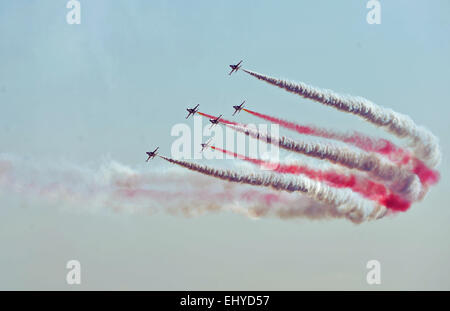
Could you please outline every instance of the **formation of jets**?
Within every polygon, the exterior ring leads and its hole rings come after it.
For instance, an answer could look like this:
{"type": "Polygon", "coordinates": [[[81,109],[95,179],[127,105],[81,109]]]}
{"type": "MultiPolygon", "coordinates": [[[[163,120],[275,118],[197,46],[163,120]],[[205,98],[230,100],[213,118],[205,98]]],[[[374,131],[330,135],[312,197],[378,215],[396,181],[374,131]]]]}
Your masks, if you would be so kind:
{"type": "MultiPolygon", "coordinates": [[[[232,69],[231,70],[229,74],[230,76],[233,72],[237,72],[242,66],[241,65],[243,61],[242,60],[236,64],[234,64],[228,66],[232,69]]],[[[187,108],[188,116],[187,114],[186,119],[188,119],[191,115],[195,115],[198,111],[199,104],[198,103],[195,107],[191,108],[187,108]]],[[[145,152],[148,157],[146,161],[147,162],[151,159],[158,155],[158,151],[159,147],[158,147],[153,151],[149,152],[145,152]]],[[[233,116],[237,113],[238,113],[242,110],[245,103],[245,99],[240,105],[236,105],[232,107],[235,109],[233,116]]],[[[220,116],[214,119],[209,120],[211,124],[211,128],[219,123],[222,116],[221,114],[220,116]]],[[[210,146],[211,140],[210,138],[206,143],[202,143],[201,145],[202,147],[201,152],[202,152],[207,148],[210,146]]]]}

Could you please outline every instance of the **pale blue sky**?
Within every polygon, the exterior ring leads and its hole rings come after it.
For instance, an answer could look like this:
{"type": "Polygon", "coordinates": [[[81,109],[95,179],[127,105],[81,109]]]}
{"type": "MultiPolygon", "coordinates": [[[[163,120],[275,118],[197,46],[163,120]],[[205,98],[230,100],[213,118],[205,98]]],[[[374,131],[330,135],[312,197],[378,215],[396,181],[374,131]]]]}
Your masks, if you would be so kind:
{"type": "MultiPolygon", "coordinates": [[[[357,226],[341,221],[314,222],[267,219],[254,222],[240,216],[227,214],[184,219],[162,214],[147,217],[87,215],[70,215],[46,206],[21,210],[17,199],[0,198],[1,237],[0,288],[49,288],[68,289],[63,280],[65,260],[79,256],[90,270],[83,288],[189,289],[370,289],[365,283],[365,261],[379,258],[385,270],[382,289],[450,289],[449,211],[447,194],[449,165],[445,152],[449,149],[450,47],[450,3],[446,1],[382,1],[382,25],[367,25],[365,1],[108,1],[104,0],[82,1],[81,25],[67,25],[65,1],[24,1],[2,0],[0,5],[0,152],[40,159],[64,159],[79,163],[96,162],[106,155],[129,165],[141,165],[145,157],[143,152],[156,144],[167,154],[174,138],[169,135],[172,125],[184,121],[186,107],[199,103],[204,112],[231,116],[232,106],[245,98],[251,108],[301,122],[342,129],[355,129],[401,142],[357,118],[305,100],[264,84],[240,72],[229,78],[227,65],[244,58],[245,68],[342,92],[364,96],[379,104],[409,115],[419,124],[427,127],[440,138],[443,156],[440,168],[442,179],[423,201],[406,214],[374,223],[357,226]],[[53,252],[54,238],[61,252],[53,252]]],[[[243,113],[238,120],[245,122],[257,122],[243,113]]],[[[155,165],[168,165],[156,160],[155,165]]]]}

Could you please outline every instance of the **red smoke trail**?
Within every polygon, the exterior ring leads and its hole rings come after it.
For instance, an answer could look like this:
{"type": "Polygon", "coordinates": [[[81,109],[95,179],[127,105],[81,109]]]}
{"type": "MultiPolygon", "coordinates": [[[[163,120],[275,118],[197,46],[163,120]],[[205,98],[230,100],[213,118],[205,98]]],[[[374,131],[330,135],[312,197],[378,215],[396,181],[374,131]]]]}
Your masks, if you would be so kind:
{"type": "Polygon", "coordinates": [[[413,159],[414,166],[412,170],[419,178],[422,184],[428,186],[436,184],[439,180],[440,179],[440,175],[438,171],[430,169],[424,162],[418,159],[413,159]]]}
{"type": "Polygon", "coordinates": [[[295,123],[243,108],[243,110],[257,117],[273,123],[278,124],[283,127],[297,132],[301,134],[316,136],[341,141],[355,146],[365,151],[378,153],[387,157],[392,161],[406,165],[411,162],[413,166],[412,171],[418,176],[422,184],[427,186],[435,184],[439,181],[439,173],[436,171],[429,168],[420,160],[412,156],[405,150],[397,146],[388,140],[384,139],[376,139],[357,132],[355,132],[351,135],[337,133],[324,129],[311,126],[300,125],[295,123]]]}
{"type": "MultiPolygon", "coordinates": [[[[237,125],[244,126],[240,124],[239,123],[226,120],[221,117],[219,121],[221,123],[226,124],[237,125]]],[[[210,119],[217,119],[217,117],[215,116],[200,112],[198,112],[196,113],[210,119]]]]}
{"type": "Polygon", "coordinates": [[[422,127],[416,125],[408,116],[377,105],[369,100],[358,96],[353,96],[340,94],[333,91],[319,88],[300,82],[297,83],[275,78],[248,70],[243,69],[241,70],[258,79],[283,89],[289,92],[348,113],[356,115],[371,123],[384,129],[400,138],[409,138],[412,143],[412,146],[417,157],[432,167],[434,167],[440,162],[441,156],[438,140],[430,131],[422,127]]]}
{"type": "Polygon", "coordinates": [[[266,193],[248,189],[240,193],[225,190],[223,191],[210,193],[202,190],[185,192],[187,191],[170,191],[147,189],[138,187],[136,188],[122,188],[116,189],[113,193],[115,199],[120,199],[124,198],[131,199],[153,199],[162,202],[177,198],[185,198],[182,200],[186,202],[193,201],[205,200],[217,203],[223,203],[232,202],[237,200],[256,203],[257,202],[269,206],[273,205],[274,203],[287,202],[280,195],[271,193],[266,193]]]}
{"type": "Polygon", "coordinates": [[[385,155],[395,155],[396,157],[403,156],[402,161],[410,161],[406,151],[398,147],[390,141],[383,139],[374,139],[363,134],[355,132],[353,135],[349,135],[334,133],[328,130],[309,126],[301,125],[281,119],[260,113],[244,108],[243,110],[257,117],[261,118],[270,122],[278,124],[283,127],[297,132],[301,134],[309,135],[342,141],[353,145],[363,150],[371,152],[376,152],[385,155]]]}
{"type": "Polygon", "coordinates": [[[232,156],[239,159],[244,160],[253,164],[272,168],[276,172],[280,173],[295,174],[295,175],[302,174],[310,178],[318,181],[325,182],[329,185],[336,188],[349,188],[354,191],[359,193],[368,199],[376,201],[381,204],[394,211],[407,211],[412,203],[391,192],[382,184],[374,182],[366,178],[350,174],[351,175],[340,174],[330,170],[315,170],[303,165],[271,163],[263,160],[251,158],[243,155],[216,147],[211,146],[211,148],[232,156]]]}

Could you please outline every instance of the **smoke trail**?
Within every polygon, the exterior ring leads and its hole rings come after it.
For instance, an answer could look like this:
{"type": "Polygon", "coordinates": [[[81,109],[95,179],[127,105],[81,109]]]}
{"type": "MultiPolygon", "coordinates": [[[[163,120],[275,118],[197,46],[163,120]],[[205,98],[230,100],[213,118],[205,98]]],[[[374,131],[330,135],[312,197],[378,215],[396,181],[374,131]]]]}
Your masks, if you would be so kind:
{"type": "Polygon", "coordinates": [[[212,183],[210,179],[192,173],[188,174],[184,171],[171,169],[162,171],[143,172],[110,160],[106,161],[97,170],[68,163],[56,163],[35,165],[10,156],[0,155],[0,195],[11,197],[16,194],[23,200],[35,203],[55,204],[64,208],[73,208],[77,210],[84,207],[89,211],[116,211],[153,213],[162,207],[172,213],[180,213],[187,216],[205,212],[232,209],[237,201],[242,207],[258,205],[270,207],[280,205],[291,202],[277,193],[257,191],[255,189],[239,188],[220,183],[212,183]]]}
{"type": "Polygon", "coordinates": [[[348,134],[338,133],[318,127],[302,125],[260,113],[244,108],[243,110],[255,116],[302,134],[320,137],[341,141],[352,145],[367,152],[374,152],[382,155],[386,155],[391,161],[398,162],[403,165],[411,166],[410,170],[418,176],[422,184],[426,186],[430,186],[438,182],[439,178],[439,173],[436,171],[429,168],[420,160],[409,154],[409,152],[397,146],[391,142],[385,139],[376,139],[361,133],[355,132],[348,134]]]}
{"type": "Polygon", "coordinates": [[[236,131],[241,132],[249,136],[278,146],[286,150],[296,152],[308,156],[320,159],[324,159],[336,164],[352,169],[356,169],[366,173],[372,177],[387,183],[390,189],[404,198],[409,201],[416,201],[424,195],[425,191],[416,175],[409,172],[383,160],[375,154],[371,153],[370,154],[358,152],[345,147],[337,146],[315,142],[298,142],[283,136],[279,138],[278,137],[270,136],[255,129],[232,125],[226,125],[236,131]]]}
{"type": "Polygon", "coordinates": [[[220,148],[211,146],[212,149],[234,157],[251,163],[257,165],[271,169],[278,173],[285,173],[298,175],[302,174],[314,180],[322,181],[335,188],[348,188],[360,194],[365,198],[376,201],[380,204],[395,211],[405,211],[409,209],[411,202],[405,200],[397,195],[390,192],[383,184],[377,183],[358,175],[352,174],[341,174],[333,170],[318,170],[312,169],[305,165],[293,164],[285,164],[268,162],[263,160],[253,158],[220,148]]]}
{"type": "Polygon", "coordinates": [[[382,214],[384,215],[385,211],[384,207],[377,204],[374,204],[357,197],[353,192],[348,189],[335,190],[326,185],[319,183],[307,178],[297,177],[289,179],[273,174],[242,174],[232,171],[216,169],[206,166],[179,160],[172,159],[164,156],[159,156],[163,159],[169,162],[199,173],[226,181],[236,183],[268,187],[277,190],[281,190],[289,192],[300,192],[305,194],[316,200],[326,204],[337,213],[357,223],[367,220],[377,218],[382,214]]]}
{"type": "MultiPolygon", "coordinates": [[[[299,217],[313,219],[347,218],[357,223],[359,219],[349,212],[345,214],[339,209],[330,209],[328,205],[319,203],[305,196],[300,196],[296,193],[289,193],[239,184],[216,182],[209,177],[174,168],[148,171],[140,169],[134,169],[112,160],[107,160],[98,168],[85,167],[69,163],[33,163],[0,153],[0,196],[14,200],[17,194],[22,204],[47,205],[62,208],[68,211],[135,213],[152,214],[161,210],[174,215],[189,217],[222,211],[229,211],[251,217],[262,217],[275,216],[284,219],[299,217]]],[[[375,207],[368,219],[380,218],[388,213],[381,207],[375,207]]]]}
{"type": "Polygon", "coordinates": [[[337,109],[343,111],[357,115],[373,124],[386,130],[401,138],[411,138],[411,145],[417,157],[433,167],[439,164],[441,156],[437,138],[428,130],[421,126],[417,126],[410,117],[396,112],[390,109],[379,106],[364,98],[355,96],[337,94],[333,91],[314,87],[301,82],[296,83],[268,76],[248,70],[242,69],[245,72],[258,79],[286,90],[287,91],[337,109]]]}
{"type": "Polygon", "coordinates": [[[370,152],[374,152],[390,156],[392,160],[396,160],[402,162],[409,161],[409,156],[407,152],[386,139],[376,139],[357,132],[350,134],[337,133],[329,130],[312,126],[301,125],[293,122],[288,121],[268,115],[253,111],[249,109],[243,108],[243,110],[257,117],[273,123],[275,123],[285,128],[295,131],[300,134],[310,135],[324,138],[337,140],[351,144],[363,150],[370,152]]]}

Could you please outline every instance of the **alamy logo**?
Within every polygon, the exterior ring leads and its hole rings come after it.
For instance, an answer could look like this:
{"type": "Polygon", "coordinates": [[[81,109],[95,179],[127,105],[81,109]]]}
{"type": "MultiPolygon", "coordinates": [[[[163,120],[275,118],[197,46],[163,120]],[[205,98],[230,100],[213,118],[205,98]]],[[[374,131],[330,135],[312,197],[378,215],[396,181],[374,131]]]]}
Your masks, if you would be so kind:
{"type": "Polygon", "coordinates": [[[69,269],[69,270],[66,276],[66,281],[68,285],[77,285],[81,284],[81,266],[79,261],[77,260],[69,260],[66,265],[66,268],[69,269]]]}
{"type": "Polygon", "coordinates": [[[371,10],[367,13],[366,20],[369,25],[370,24],[381,24],[381,3],[377,0],[371,0],[367,2],[366,8],[371,10]]]}
{"type": "MultiPolygon", "coordinates": [[[[223,127],[219,126],[203,125],[201,117],[194,116],[194,122],[193,131],[188,124],[180,123],[173,125],[171,131],[171,136],[176,138],[172,143],[170,153],[172,158],[181,160],[198,159],[224,159],[244,158],[247,154],[249,158],[260,159],[267,159],[259,166],[263,170],[272,170],[277,168],[279,160],[279,145],[277,141],[279,137],[279,124],[270,124],[270,129],[267,124],[246,124],[245,128],[256,133],[260,139],[248,138],[248,150],[247,145],[246,134],[238,131],[237,132],[227,126],[223,127]],[[269,143],[265,140],[260,138],[264,135],[274,140],[269,143]]],[[[222,122],[230,122],[226,120],[222,122]]],[[[149,156],[153,156],[150,152],[149,156]]]]}
{"type": "Polygon", "coordinates": [[[370,269],[366,276],[366,280],[369,285],[377,285],[381,284],[381,266],[379,261],[377,260],[371,260],[367,262],[366,267],[368,269],[370,269]]]}
{"type": "Polygon", "coordinates": [[[75,0],[69,0],[66,5],[66,8],[71,10],[67,13],[66,18],[66,20],[68,24],[80,24],[81,22],[81,5],[79,1],[75,0]]]}

